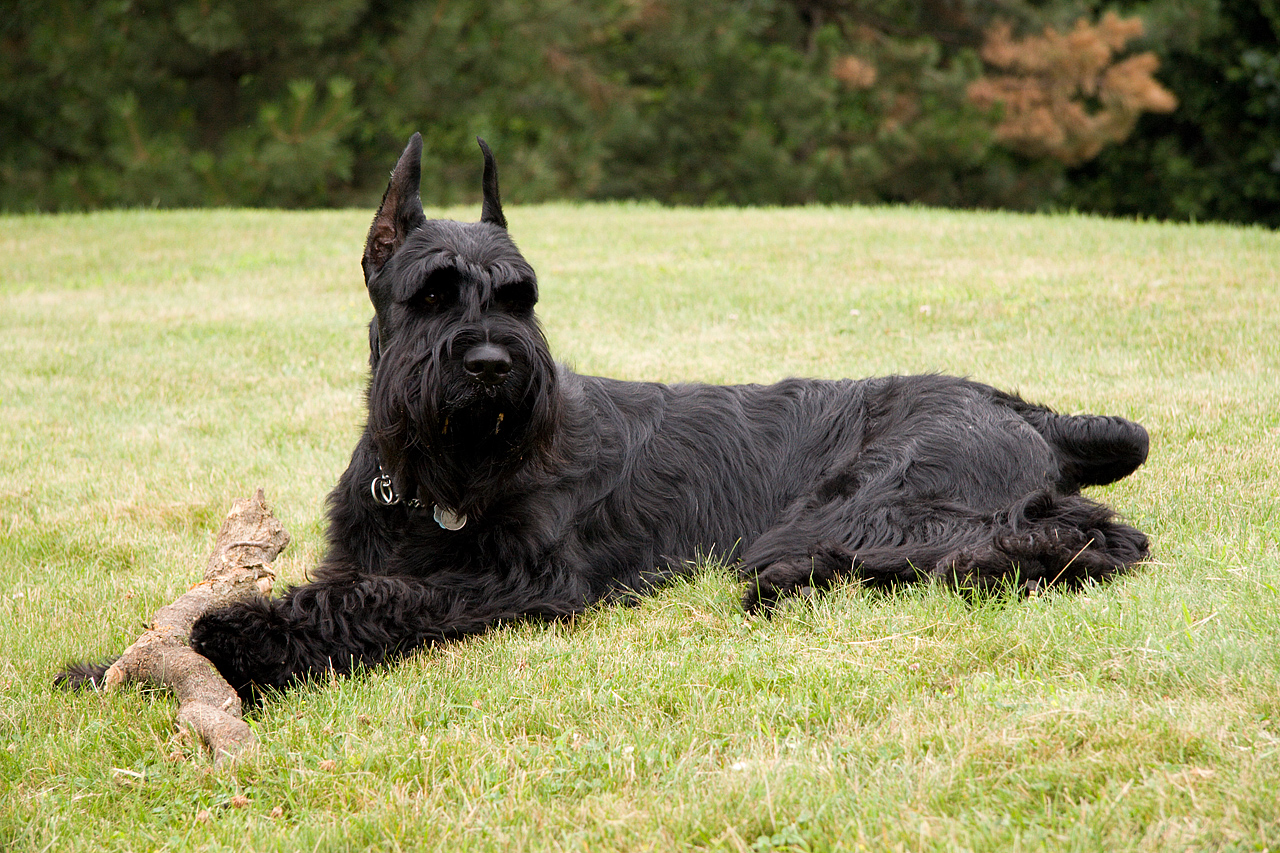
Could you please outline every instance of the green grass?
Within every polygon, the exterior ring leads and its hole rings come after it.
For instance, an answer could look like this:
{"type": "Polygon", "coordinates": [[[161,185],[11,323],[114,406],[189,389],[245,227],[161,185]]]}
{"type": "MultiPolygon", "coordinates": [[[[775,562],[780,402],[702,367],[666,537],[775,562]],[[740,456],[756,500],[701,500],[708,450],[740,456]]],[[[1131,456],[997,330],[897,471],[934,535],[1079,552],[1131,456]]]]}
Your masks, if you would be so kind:
{"type": "Polygon", "coordinates": [[[543,319],[556,352],[579,370],[636,379],[736,381],[928,371],[961,372],[1066,410],[1127,414],[1152,430],[1152,459],[1132,478],[1096,493],[1152,535],[1155,557],[1139,574],[1084,594],[972,603],[936,588],[883,595],[847,588],[764,621],[743,616],[729,572],[714,569],[633,609],[602,609],[566,625],[523,625],[416,656],[399,666],[288,694],[251,718],[264,746],[255,758],[223,772],[173,730],[173,698],[151,691],[69,696],[50,689],[50,676],[66,659],[119,652],[153,610],[196,581],[229,501],[261,486],[296,540],[276,566],[285,581],[300,581],[321,550],[323,497],[345,465],[360,424],[367,308],[357,263],[369,213],[138,212],[0,220],[0,850],[1071,850],[1280,850],[1280,235],[1253,229],[897,209],[667,210],[644,206],[546,206],[509,210],[515,235],[541,275],[543,319]]]}

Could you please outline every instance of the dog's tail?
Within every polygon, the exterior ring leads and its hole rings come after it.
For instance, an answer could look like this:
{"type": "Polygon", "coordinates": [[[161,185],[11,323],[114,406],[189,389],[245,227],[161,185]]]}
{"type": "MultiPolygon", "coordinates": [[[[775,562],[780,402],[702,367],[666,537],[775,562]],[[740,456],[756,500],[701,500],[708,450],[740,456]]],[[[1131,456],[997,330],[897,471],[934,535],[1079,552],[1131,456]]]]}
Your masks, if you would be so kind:
{"type": "Polygon", "coordinates": [[[1076,491],[1084,487],[1112,483],[1130,474],[1146,461],[1149,449],[1149,437],[1145,428],[1139,424],[1121,417],[1090,415],[1063,415],[1044,407],[1028,403],[1012,395],[999,394],[999,400],[1014,410],[1041,434],[1055,451],[1060,461],[1061,490],[1076,491]]]}
{"type": "Polygon", "coordinates": [[[1062,476],[1077,488],[1111,483],[1128,475],[1138,468],[1147,458],[1149,445],[1148,433],[1141,425],[1120,417],[1055,415],[1045,423],[1044,435],[1057,452],[1062,463],[1062,476]]]}

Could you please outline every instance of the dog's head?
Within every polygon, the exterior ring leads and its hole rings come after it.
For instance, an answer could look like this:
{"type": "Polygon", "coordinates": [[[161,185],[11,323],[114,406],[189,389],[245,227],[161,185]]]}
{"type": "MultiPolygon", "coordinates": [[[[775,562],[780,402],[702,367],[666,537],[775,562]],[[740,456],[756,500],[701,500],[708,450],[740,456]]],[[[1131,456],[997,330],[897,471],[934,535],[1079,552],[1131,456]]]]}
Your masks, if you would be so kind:
{"type": "Polygon", "coordinates": [[[484,156],[482,216],[476,223],[426,219],[420,199],[422,137],[415,133],[396,165],[369,232],[362,261],[367,289],[376,313],[370,327],[369,425],[384,469],[395,478],[400,489],[463,512],[482,510],[493,483],[547,447],[554,422],[556,369],[534,314],[538,293],[536,274],[508,233],[499,195],[496,164],[487,144],[479,142],[484,156]]]}

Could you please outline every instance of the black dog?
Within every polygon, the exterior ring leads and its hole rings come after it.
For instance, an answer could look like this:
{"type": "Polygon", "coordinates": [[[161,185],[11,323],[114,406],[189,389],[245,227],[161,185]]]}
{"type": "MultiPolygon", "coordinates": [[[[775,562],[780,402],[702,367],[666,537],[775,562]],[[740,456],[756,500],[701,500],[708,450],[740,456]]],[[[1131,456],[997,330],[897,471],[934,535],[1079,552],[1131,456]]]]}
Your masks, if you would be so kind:
{"type": "Polygon", "coordinates": [[[709,553],[739,558],[748,611],[768,609],[783,595],[823,588],[842,576],[875,585],[941,579],[969,588],[1076,585],[1127,570],[1147,554],[1147,538],[1078,490],[1125,477],[1145,460],[1149,440],[1143,427],[1118,417],[1065,416],[970,380],[933,375],[838,381],[789,380],[768,386],[660,385],[577,375],[553,360],[533,312],[538,295],[535,273],[507,233],[492,155],[484,142],[483,213],[478,224],[426,219],[419,198],[421,139],[415,134],[397,164],[368,236],[362,264],[373,307],[367,427],[330,499],[328,552],[311,581],[280,596],[207,614],[194,627],[190,641],[242,694],[394,658],[431,643],[479,632],[504,620],[567,616],[601,602],[647,593],[709,553]]]}

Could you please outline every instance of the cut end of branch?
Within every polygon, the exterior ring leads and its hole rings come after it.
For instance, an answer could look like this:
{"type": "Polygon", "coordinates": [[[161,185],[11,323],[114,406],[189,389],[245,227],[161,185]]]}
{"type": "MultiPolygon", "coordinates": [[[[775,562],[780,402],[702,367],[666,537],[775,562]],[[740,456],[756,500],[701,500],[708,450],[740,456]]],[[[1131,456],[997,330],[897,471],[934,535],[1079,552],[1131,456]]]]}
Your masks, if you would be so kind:
{"type": "Polygon", "coordinates": [[[106,671],[103,676],[102,683],[102,689],[105,691],[112,691],[117,690],[128,681],[126,670],[121,664],[121,660],[116,660],[106,671]]]}
{"type": "Polygon", "coordinates": [[[237,716],[232,716],[221,709],[205,702],[196,702],[182,705],[178,713],[178,724],[187,727],[200,737],[209,749],[217,765],[221,766],[244,755],[257,744],[257,738],[247,724],[237,716]]]}

